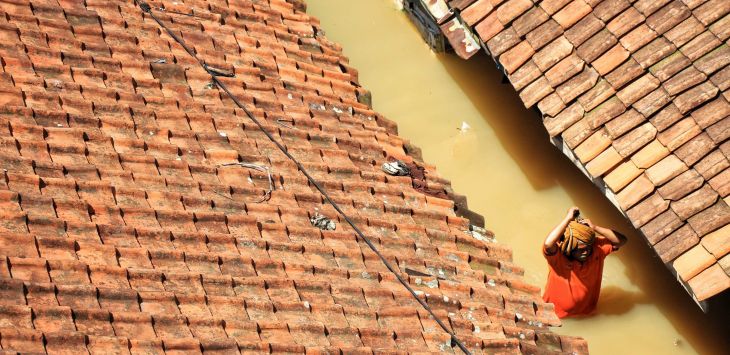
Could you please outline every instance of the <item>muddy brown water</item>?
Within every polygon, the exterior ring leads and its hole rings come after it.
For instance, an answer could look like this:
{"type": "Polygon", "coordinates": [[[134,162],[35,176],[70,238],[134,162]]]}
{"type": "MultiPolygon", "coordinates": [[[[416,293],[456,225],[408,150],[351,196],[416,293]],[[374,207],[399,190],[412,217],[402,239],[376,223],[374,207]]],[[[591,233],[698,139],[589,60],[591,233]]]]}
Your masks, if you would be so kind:
{"type": "Polygon", "coordinates": [[[525,268],[526,281],[543,287],[548,269],[539,249],[544,237],[572,205],[577,205],[594,223],[620,230],[630,238],[629,244],[606,261],[602,291],[596,315],[586,318],[564,320],[563,325],[553,331],[586,337],[592,354],[730,354],[730,330],[725,324],[730,318],[728,307],[716,309],[709,315],[702,313],[637,232],[586,177],[551,145],[537,112],[525,109],[510,86],[501,83],[502,78],[489,57],[482,53],[466,62],[451,54],[434,54],[424,43],[416,30],[394,0],[307,0],[309,13],[319,18],[328,37],[342,45],[352,64],[360,71],[360,84],[372,91],[374,108],[399,124],[399,134],[421,147],[425,161],[436,165],[440,174],[451,180],[456,192],[467,195],[470,208],[485,216],[487,227],[496,233],[498,241],[513,247],[515,263],[525,268]]]}

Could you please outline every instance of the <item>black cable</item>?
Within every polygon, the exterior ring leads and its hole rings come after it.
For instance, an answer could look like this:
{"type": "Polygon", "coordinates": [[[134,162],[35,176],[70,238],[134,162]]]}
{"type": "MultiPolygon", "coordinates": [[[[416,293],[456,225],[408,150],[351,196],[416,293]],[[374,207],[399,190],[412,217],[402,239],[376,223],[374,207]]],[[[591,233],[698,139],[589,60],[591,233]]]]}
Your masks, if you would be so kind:
{"type": "Polygon", "coordinates": [[[214,83],[227,94],[230,99],[240,108],[245,112],[248,116],[268,138],[273,143],[288,157],[325,198],[355,231],[356,233],[381,260],[386,267],[418,302],[433,318],[442,329],[450,335],[452,344],[456,344],[464,353],[471,355],[470,351],[466,347],[432,310],[429,305],[419,298],[415,292],[410,286],[397,272],[372,242],[341,209],[337,203],[331,199],[326,191],[320,185],[292,155],[288,152],[286,148],[273,137],[255,117],[230,91],[224,83],[220,81],[217,77],[222,74],[199,59],[189,47],[168,27],[163,23],[153,14],[149,5],[142,1],[135,0],[143,11],[151,16],[177,43],[181,45],[186,52],[198,61],[198,62],[211,76],[214,83]]]}

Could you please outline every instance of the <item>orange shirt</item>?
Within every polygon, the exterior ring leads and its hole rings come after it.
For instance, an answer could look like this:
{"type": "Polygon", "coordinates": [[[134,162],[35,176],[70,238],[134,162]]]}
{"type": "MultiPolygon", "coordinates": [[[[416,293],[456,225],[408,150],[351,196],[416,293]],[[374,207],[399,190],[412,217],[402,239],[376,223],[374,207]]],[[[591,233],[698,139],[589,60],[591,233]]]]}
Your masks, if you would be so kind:
{"type": "Polygon", "coordinates": [[[547,282],[543,296],[543,301],[555,304],[555,312],[559,318],[578,315],[586,315],[591,313],[595,310],[600,291],[605,257],[613,251],[613,245],[606,238],[596,238],[593,247],[592,253],[586,261],[582,263],[568,258],[559,251],[552,255],[548,255],[543,246],[543,254],[547,260],[550,269],[547,282]]]}

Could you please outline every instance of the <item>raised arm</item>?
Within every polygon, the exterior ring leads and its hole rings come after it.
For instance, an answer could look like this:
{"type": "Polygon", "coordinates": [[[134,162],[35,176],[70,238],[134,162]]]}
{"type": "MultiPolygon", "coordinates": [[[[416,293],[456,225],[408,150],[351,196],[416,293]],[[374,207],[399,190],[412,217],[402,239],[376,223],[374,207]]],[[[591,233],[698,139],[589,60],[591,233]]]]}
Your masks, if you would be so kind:
{"type": "Polygon", "coordinates": [[[557,252],[557,243],[560,239],[569,223],[575,216],[579,210],[577,207],[573,206],[568,211],[565,217],[559,224],[555,226],[553,230],[549,233],[544,242],[544,249],[547,254],[551,255],[557,252]]]}
{"type": "Polygon", "coordinates": [[[617,250],[627,242],[627,238],[622,234],[611,229],[596,225],[593,224],[590,220],[586,219],[586,221],[590,227],[594,229],[596,233],[610,241],[614,248],[614,250],[617,250]]]}

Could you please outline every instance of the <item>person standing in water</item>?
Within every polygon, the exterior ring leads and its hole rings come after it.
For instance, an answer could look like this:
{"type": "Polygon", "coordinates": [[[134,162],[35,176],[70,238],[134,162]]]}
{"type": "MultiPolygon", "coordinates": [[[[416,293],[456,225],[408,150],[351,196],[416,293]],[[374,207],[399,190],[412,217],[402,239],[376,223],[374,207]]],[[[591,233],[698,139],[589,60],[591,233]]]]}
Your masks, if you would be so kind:
{"type": "Polygon", "coordinates": [[[599,296],[605,257],[617,250],[627,242],[626,237],[619,233],[610,229],[595,225],[588,219],[580,218],[578,207],[571,207],[565,217],[549,234],[544,241],[543,252],[550,268],[543,298],[544,302],[554,303],[556,315],[560,318],[582,315],[589,315],[595,310],[599,296]]]}

